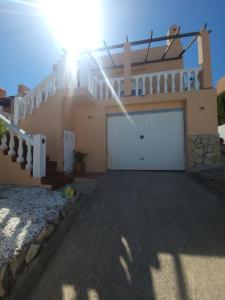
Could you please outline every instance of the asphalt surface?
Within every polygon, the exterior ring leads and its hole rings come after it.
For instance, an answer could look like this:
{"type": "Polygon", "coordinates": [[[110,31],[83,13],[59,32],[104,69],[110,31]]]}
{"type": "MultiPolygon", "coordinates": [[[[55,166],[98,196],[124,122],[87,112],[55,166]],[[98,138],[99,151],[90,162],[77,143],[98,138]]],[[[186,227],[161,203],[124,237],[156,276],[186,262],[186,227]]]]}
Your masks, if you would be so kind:
{"type": "Polygon", "coordinates": [[[28,299],[35,300],[127,300],[174,299],[185,300],[189,299],[210,300],[225,299],[225,201],[201,186],[185,173],[167,172],[109,172],[104,177],[85,210],[82,211],[47,267],[45,272],[28,299]]]}

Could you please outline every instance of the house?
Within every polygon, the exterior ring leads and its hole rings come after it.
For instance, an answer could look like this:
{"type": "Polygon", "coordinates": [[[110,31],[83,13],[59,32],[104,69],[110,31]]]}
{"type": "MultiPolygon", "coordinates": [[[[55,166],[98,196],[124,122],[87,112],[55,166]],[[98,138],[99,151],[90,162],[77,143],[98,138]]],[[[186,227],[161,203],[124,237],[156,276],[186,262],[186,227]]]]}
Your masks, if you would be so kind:
{"type": "Polygon", "coordinates": [[[7,96],[6,94],[6,90],[4,88],[0,88],[0,113],[6,117],[7,118],[11,120],[12,120],[13,114],[13,110],[14,96],[7,96]]]}
{"type": "Polygon", "coordinates": [[[93,52],[80,53],[76,75],[66,68],[66,56],[54,67],[52,73],[34,89],[15,99],[14,112],[14,123],[9,124],[10,136],[2,138],[2,149],[6,155],[0,154],[0,163],[1,167],[0,182],[22,183],[37,185],[44,184],[51,185],[57,179],[58,183],[66,181],[65,177],[73,168],[73,149],[87,152],[86,168],[88,172],[104,172],[108,170],[172,170],[189,171],[207,166],[212,166],[219,161],[219,140],[217,124],[217,112],[216,91],[212,86],[209,32],[205,27],[198,32],[180,33],[180,27],[172,25],[165,36],[132,42],[127,41],[121,44],[97,49],[93,52]],[[185,68],[184,55],[195,41],[197,41],[198,53],[198,66],[191,68],[185,68]],[[185,46],[180,42],[189,37],[191,41],[185,46]],[[48,171],[51,164],[55,166],[54,172],[48,171]],[[9,156],[13,156],[17,163],[11,161],[9,156]],[[18,167],[19,163],[24,165],[22,171],[18,167]]]}
{"type": "MultiPolygon", "coordinates": [[[[217,94],[218,96],[225,92],[225,76],[224,76],[219,80],[218,81],[216,85],[217,94]]],[[[225,139],[225,124],[223,124],[225,122],[221,122],[220,117],[218,118],[219,124],[222,123],[222,125],[219,125],[218,127],[218,131],[221,138],[225,139]]],[[[223,106],[222,102],[221,105],[223,106]]]]}
{"type": "Polygon", "coordinates": [[[225,76],[221,77],[218,81],[216,86],[217,94],[218,95],[222,93],[223,92],[225,92],[225,76]]]}

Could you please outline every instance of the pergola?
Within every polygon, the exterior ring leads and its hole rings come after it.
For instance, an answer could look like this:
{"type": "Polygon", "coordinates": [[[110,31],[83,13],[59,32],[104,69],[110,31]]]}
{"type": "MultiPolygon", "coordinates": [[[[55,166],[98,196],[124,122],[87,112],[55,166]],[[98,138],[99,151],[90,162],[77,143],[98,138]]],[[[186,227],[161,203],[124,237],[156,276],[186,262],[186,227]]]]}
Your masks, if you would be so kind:
{"type": "MultiPolygon", "coordinates": [[[[173,60],[182,59],[184,53],[188,51],[188,50],[196,41],[198,37],[201,33],[201,29],[200,31],[184,33],[180,34],[181,25],[174,35],[169,35],[158,37],[153,37],[153,30],[150,34],[150,38],[147,39],[130,42],[130,46],[148,45],[145,58],[141,61],[130,64],[133,66],[146,64],[164,62],[173,60]],[[173,57],[166,57],[169,51],[175,40],[180,39],[187,38],[192,37],[191,41],[187,44],[177,56],[173,57]],[[156,59],[152,60],[149,58],[151,51],[151,44],[166,41],[170,41],[163,54],[160,59],[156,59]]],[[[98,48],[91,51],[87,53],[93,58],[95,53],[106,51],[109,58],[111,62],[112,66],[106,67],[106,69],[110,69],[123,67],[123,65],[117,65],[114,60],[110,50],[120,49],[124,47],[124,43],[113,45],[108,46],[105,40],[103,39],[104,47],[98,48]]],[[[207,24],[206,22],[202,29],[207,29],[207,24]]],[[[128,43],[128,37],[126,34],[126,40],[128,43]]],[[[213,31],[209,30],[207,31],[210,33],[213,31]]]]}

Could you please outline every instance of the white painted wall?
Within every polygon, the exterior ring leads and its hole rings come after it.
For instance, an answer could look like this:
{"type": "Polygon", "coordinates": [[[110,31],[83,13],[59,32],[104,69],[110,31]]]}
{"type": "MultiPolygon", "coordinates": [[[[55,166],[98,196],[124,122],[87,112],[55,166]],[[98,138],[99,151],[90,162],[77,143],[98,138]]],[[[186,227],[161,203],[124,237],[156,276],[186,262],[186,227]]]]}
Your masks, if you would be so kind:
{"type": "Polygon", "coordinates": [[[225,139],[225,123],[224,125],[218,126],[218,131],[220,136],[224,139],[225,139]]]}

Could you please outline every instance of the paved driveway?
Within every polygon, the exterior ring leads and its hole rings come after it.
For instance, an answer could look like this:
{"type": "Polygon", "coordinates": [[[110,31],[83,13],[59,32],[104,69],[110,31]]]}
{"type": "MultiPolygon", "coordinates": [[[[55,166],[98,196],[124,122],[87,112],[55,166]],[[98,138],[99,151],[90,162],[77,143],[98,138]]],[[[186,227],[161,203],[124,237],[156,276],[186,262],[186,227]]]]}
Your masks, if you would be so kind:
{"type": "Polygon", "coordinates": [[[29,299],[36,300],[46,299],[51,300],[65,299],[70,300],[121,300],[174,299],[185,300],[189,299],[210,300],[225,299],[225,200],[219,199],[194,181],[187,174],[172,172],[109,172],[103,179],[88,208],[83,211],[53,258],[29,299]]]}

